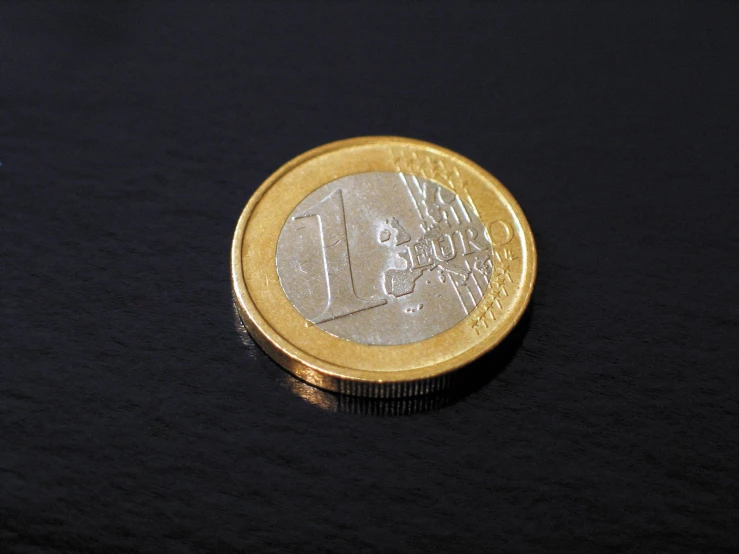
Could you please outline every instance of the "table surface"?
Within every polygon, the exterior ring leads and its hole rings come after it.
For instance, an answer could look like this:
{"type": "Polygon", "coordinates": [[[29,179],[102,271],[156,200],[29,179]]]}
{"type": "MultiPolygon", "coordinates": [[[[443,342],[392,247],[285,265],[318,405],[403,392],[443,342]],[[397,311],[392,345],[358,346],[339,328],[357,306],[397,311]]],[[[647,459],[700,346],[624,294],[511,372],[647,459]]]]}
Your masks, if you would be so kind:
{"type": "Polygon", "coordinates": [[[729,552],[739,548],[738,259],[739,4],[727,2],[539,3],[171,3],[9,2],[0,4],[0,300],[0,549],[4,552],[557,552],[729,552]],[[381,134],[409,136],[441,144],[469,157],[496,175],[519,200],[536,235],[540,267],[531,312],[509,346],[478,362],[480,379],[464,391],[421,401],[372,403],[324,394],[286,375],[244,333],[233,310],[229,279],[229,247],[236,220],[253,190],[283,162],[314,146],[346,137],[381,134]]]}

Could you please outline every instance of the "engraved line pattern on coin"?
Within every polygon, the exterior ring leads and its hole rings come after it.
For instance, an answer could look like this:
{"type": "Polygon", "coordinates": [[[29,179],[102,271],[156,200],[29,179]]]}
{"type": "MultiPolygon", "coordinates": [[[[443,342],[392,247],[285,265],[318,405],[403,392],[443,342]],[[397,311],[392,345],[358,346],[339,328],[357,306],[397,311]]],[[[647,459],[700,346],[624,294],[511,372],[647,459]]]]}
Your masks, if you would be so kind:
{"type": "Polygon", "coordinates": [[[426,183],[423,187],[416,176],[397,172],[415,205],[418,213],[422,220],[420,226],[425,235],[400,255],[409,262],[408,269],[411,279],[409,283],[407,277],[401,279],[407,286],[396,293],[393,286],[393,281],[407,274],[397,270],[386,271],[386,289],[388,293],[398,296],[412,292],[414,283],[426,268],[433,270],[438,264],[448,273],[440,272],[439,277],[443,282],[448,275],[466,315],[478,304],[481,299],[492,271],[492,263],[489,255],[482,257],[475,256],[472,268],[469,259],[463,261],[463,267],[450,262],[456,258],[456,250],[455,243],[461,244],[463,256],[475,250],[485,252],[485,245],[478,240],[478,231],[470,225],[471,221],[469,213],[459,197],[447,189],[437,184],[426,183]]]}
{"type": "Polygon", "coordinates": [[[398,172],[402,172],[405,167],[406,172],[442,184],[456,194],[465,202],[470,205],[474,212],[479,218],[479,212],[467,187],[467,183],[462,177],[458,167],[443,160],[433,158],[428,154],[419,156],[415,151],[408,155],[403,149],[396,149],[391,152],[393,164],[398,172]]]}
{"type": "MultiPolygon", "coordinates": [[[[503,245],[507,244],[513,239],[513,230],[508,223],[499,220],[491,223],[488,228],[493,244],[493,262],[496,267],[493,277],[490,282],[490,298],[477,308],[483,307],[481,312],[472,322],[471,326],[479,336],[483,328],[489,328],[489,320],[496,321],[499,313],[504,311],[503,298],[511,298],[506,284],[513,283],[510,274],[511,264],[518,259],[508,248],[500,250],[503,245]]],[[[479,216],[479,212],[468,190],[466,181],[462,178],[458,168],[441,160],[436,160],[429,155],[418,155],[415,151],[409,155],[402,149],[396,149],[392,151],[392,160],[394,165],[399,172],[401,167],[411,168],[413,173],[442,184],[456,193],[470,205],[475,213],[479,216]]]]}
{"type": "Polygon", "coordinates": [[[402,172],[373,172],[346,176],[320,187],[307,196],[295,209],[281,230],[275,261],[281,285],[288,298],[304,317],[324,330],[341,338],[367,344],[404,344],[432,337],[454,326],[479,305],[494,274],[495,257],[488,232],[473,209],[451,190],[429,179],[402,172]]]}

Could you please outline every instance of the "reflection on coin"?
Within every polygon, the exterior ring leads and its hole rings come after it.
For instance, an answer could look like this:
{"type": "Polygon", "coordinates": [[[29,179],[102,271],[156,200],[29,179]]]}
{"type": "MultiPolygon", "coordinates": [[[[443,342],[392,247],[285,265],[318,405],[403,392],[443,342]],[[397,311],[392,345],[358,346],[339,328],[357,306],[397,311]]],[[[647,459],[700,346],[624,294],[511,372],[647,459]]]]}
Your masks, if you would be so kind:
{"type": "Polygon", "coordinates": [[[238,312],[249,332],[274,359],[304,381],[329,390],[363,396],[388,398],[433,393],[453,384],[457,370],[496,346],[518,322],[531,296],[536,268],[536,256],[532,234],[524,215],[512,196],[497,180],[474,163],[453,152],[428,143],[396,137],[366,137],[332,143],[307,152],[283,166],[258,189],[244,209],[235,232],[232,249],[232,279],[238,312]]]}

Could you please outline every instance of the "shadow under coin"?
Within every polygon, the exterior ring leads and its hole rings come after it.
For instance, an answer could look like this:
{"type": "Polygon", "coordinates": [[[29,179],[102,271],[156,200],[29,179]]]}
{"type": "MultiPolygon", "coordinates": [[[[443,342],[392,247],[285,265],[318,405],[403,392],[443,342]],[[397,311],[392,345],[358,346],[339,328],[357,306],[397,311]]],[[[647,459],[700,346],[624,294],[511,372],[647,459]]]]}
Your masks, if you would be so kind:
{"type": "MultiPolygon", "coordinates": [[[[382,399],[358,397],[329,392],[311,385],[299,379],[272,361],[272,365],[279,374],[283,386],[310,404],[326,411],[354,413],[382,416],[394,416],[409,415],[439,409],[456,403],[484,387],[504,371],[515,355],[523,340],[529,327],[533,305],[530,304],[519,323],[497,347],[477,360],[453,373],[453,383],[448,389],[429,395],[395,399],[382,399]]],[[[234,305],[234,322],[241,340],[250,350],[250,356],[257,351],[268,357],[248,334],[234,305]]]]}

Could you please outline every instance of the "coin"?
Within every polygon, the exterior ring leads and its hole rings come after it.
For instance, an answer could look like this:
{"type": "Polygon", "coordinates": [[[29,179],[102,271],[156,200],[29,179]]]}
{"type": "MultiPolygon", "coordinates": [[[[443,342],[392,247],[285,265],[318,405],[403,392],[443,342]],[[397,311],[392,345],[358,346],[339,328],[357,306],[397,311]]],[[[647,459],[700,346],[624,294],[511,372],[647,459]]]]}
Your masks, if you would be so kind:
{"type": "Polygon", "coordinates": [[[499,181],[475,163],[447,149],[421,141],[397,137],[362,137],[331,143],[306,152],[281,167],[261,185],[248,202],[236,226],[231,253],[232,282],[237,310],[250,335],[283,367],[306,382],[331,391],[360,396],[392,398],[429,394],[450,386],[460,374],[458,370],[498,345],[520,320],[532,295],[536,270],[536,253],[531,229],[519,205],[499,181]]]}

